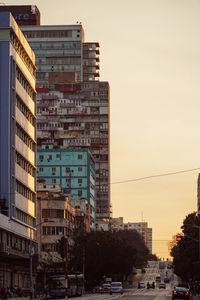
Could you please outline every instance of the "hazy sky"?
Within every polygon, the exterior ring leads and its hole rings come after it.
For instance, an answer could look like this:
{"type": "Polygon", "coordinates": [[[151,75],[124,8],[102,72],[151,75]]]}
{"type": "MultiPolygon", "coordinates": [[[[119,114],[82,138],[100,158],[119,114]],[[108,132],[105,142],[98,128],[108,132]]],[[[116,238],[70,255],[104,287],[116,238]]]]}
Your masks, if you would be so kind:
{"type": "MultiPolygon", "coordinates": [[[[101,80],[109,81],[111,89],[111,181],[115,182],[153,175],[200,167],[200,28],[200,0],[76,0],[18,0],[8,1],[4,0],[4,4],[36,4],[41,12],[41,24],[47,25],[54,24],[75,24],[81,21],[85,31],[85,42],[100,42],[100,68],[101,80]]],[[[113,217],[123,216],[125,222],[137,222],[145,219],[153,230],[153,251],[164,258],[168,256],[167,240],[171,240],[173,234],[179,232],[183,220],[187,214],[196,210],[197,196],[197,183],[198,171],[187,173],[121,184],[112,185],[113,217]]]]}

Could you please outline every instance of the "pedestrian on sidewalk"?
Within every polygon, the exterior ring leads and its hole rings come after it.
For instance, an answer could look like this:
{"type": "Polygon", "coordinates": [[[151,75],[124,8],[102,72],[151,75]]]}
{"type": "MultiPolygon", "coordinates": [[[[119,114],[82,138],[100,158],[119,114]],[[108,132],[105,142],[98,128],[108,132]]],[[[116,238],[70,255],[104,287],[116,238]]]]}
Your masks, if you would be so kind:
{"type": "Polygon", "coordinates": [[[1,289],[1,299],[3,300],[7,300],[7,292],[5,287],[3,286],[1,289]]]}

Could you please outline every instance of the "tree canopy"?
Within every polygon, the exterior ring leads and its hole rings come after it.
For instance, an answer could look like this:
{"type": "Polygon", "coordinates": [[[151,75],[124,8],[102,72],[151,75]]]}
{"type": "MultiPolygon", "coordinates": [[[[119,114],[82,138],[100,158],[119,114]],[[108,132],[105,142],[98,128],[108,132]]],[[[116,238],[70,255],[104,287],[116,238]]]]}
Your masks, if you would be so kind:
{"type": "Polygon", "coordinates": [[[197,279],[200,279],[199,256],[199,228],[200,220],[195,212],[190,214],[184,219],[182,228],[182,239],[175,244],[171,249],[171,255],[173,258],[174,270],[176,274],[186,281],[197,279]]]}
{"type": "Polygon", "coordinates": [[[126,231],[122,230],[117,232],[107,231],[98,231],[80,235],[75,238],[75,243],[72,251],[73,257],[70,264],[71,272],[75,272],[78,271],[82,273],[84,271],[87,284],[90,289],[95,285],[100,283],[105,277],[111,277],[122,281],[123,275],[127,276],[132,272],[133,266],[138,267],[143,267],[147,262],[149,253],[140,235],[134,230],[128,230],[126,231]]]}

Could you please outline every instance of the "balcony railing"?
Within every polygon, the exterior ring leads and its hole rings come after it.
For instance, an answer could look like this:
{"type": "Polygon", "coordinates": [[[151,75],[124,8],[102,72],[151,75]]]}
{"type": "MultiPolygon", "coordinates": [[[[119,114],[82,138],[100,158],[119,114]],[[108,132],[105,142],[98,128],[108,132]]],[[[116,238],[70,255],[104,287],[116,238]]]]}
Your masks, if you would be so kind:
{"type": "Polygon", "coordinates": [[[11,255],[17,256],[22,258],[29,259],[29,253],[25,251],[23,251],[17,248],[17,246],[10,247],[5,243],[0,243],[0,253],[5,254],[10,256],[11,255]]]}

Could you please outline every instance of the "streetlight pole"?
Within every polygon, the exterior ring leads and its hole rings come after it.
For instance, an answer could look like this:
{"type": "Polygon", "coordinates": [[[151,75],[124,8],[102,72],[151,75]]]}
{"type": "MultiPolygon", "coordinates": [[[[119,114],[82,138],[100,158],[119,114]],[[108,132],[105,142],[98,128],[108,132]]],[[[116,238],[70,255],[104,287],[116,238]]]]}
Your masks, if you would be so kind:
{"type": "Polygon", "coordinates": [[[33,299],[33,285],[32,278],[33,280],[32,271],[32,229],[30,229],[30,299],[33,299]]]}

